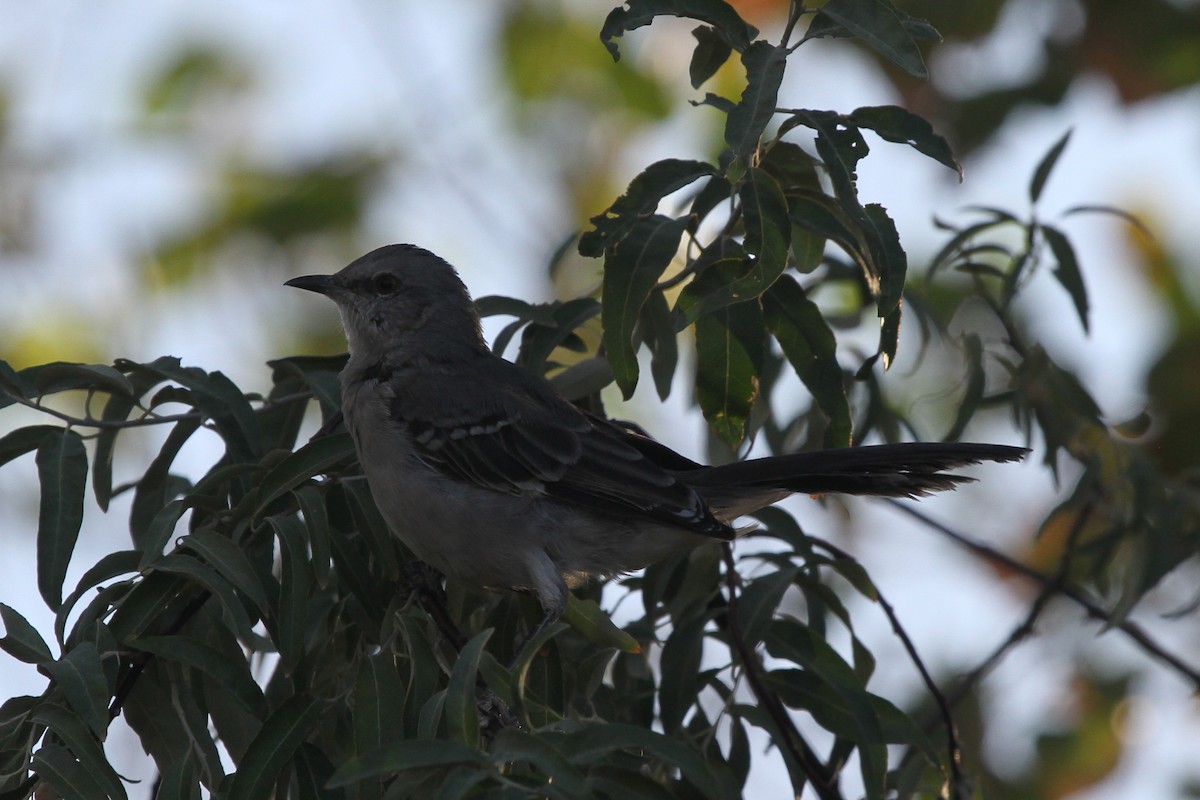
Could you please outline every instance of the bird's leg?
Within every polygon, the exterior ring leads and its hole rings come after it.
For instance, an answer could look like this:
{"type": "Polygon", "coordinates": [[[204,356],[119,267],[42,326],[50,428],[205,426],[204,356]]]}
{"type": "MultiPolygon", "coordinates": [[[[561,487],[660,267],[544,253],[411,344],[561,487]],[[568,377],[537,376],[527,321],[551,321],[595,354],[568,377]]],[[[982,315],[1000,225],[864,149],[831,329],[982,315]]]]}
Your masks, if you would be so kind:
{"type": "Polygon", "coordinates": [[[514,671],[524,660],[523,656],[533,643],[541,641],[549,628],[559,621],[566,609],[570,595],[568,588],[558,568],[545,552],[540,551],[526,561],[533,584],[533,590],[543,610],[543,615],[522,640],[507,665],[510,672],[514,671]]]}
{"type": "MultiPolygon", "coordinates": [[[[447,598],[442,583],[442,575],[435,569],[422,561],[413,560],[405,562],[405,582],[409,592],[415,592],[421,604],[434,620],[439,630],[459,653],[468,640],[449,615],[447,598]]],[[[519,721],[507,705],[486,683],[480,674],[477,678],[477,684],[480,694],[476,704],[481,729],[490,739],[502,728],[519,726],[519,721]]]]}

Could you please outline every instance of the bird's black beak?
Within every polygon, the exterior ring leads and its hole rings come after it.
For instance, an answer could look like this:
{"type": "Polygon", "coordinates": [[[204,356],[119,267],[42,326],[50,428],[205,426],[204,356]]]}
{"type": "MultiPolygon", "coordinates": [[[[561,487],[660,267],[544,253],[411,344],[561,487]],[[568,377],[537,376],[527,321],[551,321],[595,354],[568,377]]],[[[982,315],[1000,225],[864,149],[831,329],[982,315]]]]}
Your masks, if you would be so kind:
{"type": "Polygon", "coordinates": [[[333,290],[334,286],[332,280],[332,276],[324,275],[308,275],[294,278],[285,282],[285,286],[293,287],[328,295],[333,290]]]}

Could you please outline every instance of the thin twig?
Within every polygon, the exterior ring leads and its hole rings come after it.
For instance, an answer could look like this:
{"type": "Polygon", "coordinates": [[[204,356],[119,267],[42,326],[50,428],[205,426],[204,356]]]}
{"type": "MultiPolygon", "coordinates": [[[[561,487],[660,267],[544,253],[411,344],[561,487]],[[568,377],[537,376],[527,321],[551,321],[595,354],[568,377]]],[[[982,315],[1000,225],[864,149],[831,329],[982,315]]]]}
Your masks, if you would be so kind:
{"type": "MultiPolygon", "coordinates": [[[[746,645],[737,622],[738,594],[738,577],[731,544],[727,542],[722,545],[726,569],[725,576],[728,593],[726,615],[730,636],[743,667],[744,674],[759,705],[766,710],[778,729],[783,741],[775,743],[787,751],[795,763],[799,764],[818,796],[823,800],[842,800],[835,776],[831,774],[797,729],[775,694],[767,690],[758,673],[758,662],[756,654],[746,645]]],[[[793,789],[798,798],[802,792],[803,785],[797,785],[793,779],[793,789]]]]}
{"type": "MultiPolygon", "coordinates": [[[[970,793],[969,782],[962,772],[962,744],[951,711],[951,704],[943,694],[925,665],[908,633],[901,624],[894,608],[879,589],[875,586],[875,595],[894,632],[899,639],[938,707],[942,723],[946,731],[948,758],[950,766],[950,785],[953,797],[968,797],[970,793]]],[[[836,558],[858,563],[850,554],[822,539],[813,539],[814,544],[824,549],[836,558]]]]}
{"type": "MultiPolygon", "coordinates": [[[[1088,616],[1123,632],[1148,654],[1169,666],[1192,683],[1196,690],[1200,692],[1200,671],[1185,662],[1159,645],[1136,623],[1126,620],[1117,621],[1109,611],[1086,595],[1083,590],[1065,583],[1057,590],[1060,595],[1071,600],[1085,610],[1088,616]]],[[[912,507],[895,500],[886,500],[889,504],[956,542],[977,555],[1015,572],[1043,586],[1052,583],[1052,578],[997,550],[954,530],[912,507]]]]}

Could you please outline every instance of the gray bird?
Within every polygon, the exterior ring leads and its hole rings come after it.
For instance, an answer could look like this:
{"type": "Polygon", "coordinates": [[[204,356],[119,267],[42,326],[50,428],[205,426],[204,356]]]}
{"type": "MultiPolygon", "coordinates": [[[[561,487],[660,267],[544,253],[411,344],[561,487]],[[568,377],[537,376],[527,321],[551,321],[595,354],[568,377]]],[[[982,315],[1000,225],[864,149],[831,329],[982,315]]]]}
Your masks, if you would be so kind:
{"type": "Polygon", "coordinates": [[[340,376],[344,418],[375,501],[394,533],[419,557],[452,579],[477,588],[533,591],[545,612],[534,632],[557,620],[567,605],[568,591],[594,575],[623,574],[705,543],[734,539],[736,519],[796,493],[843,493],[891,497],[927,495],[973,479],[942,471],[982,461],[1013,462],[1026,454],[1025,448],[970,443],[908,443],[816,451],[756,459],[720,466],[702,466],[638,432],[578,409],[558,395],[549,382],[493,354],[482,337],[478,313],[462,281],[448,262],[417,246],[402,244],[376,249],[333,275],[298,276],[285,284],[327,295],[339,307],[351,357],[340,376]]]}

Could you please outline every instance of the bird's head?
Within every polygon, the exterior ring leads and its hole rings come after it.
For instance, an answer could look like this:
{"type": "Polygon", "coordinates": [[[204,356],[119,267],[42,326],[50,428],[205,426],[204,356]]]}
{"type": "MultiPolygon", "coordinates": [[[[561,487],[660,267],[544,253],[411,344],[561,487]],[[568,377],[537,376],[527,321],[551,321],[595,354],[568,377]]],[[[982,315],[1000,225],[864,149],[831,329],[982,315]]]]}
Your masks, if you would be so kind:
{"type": "Polygon", "coordinates": [[[434,342],[439,349],[484,346],[477,313],[466,288],[453,268],[437,255],[413,245],[399,244],[383,247],[366,254],[335,274],[303,276],[287,281],[285,285],[325,294],[338,305],[352,356],[373,361],[396,349],[418,352],[434,342]]]}

